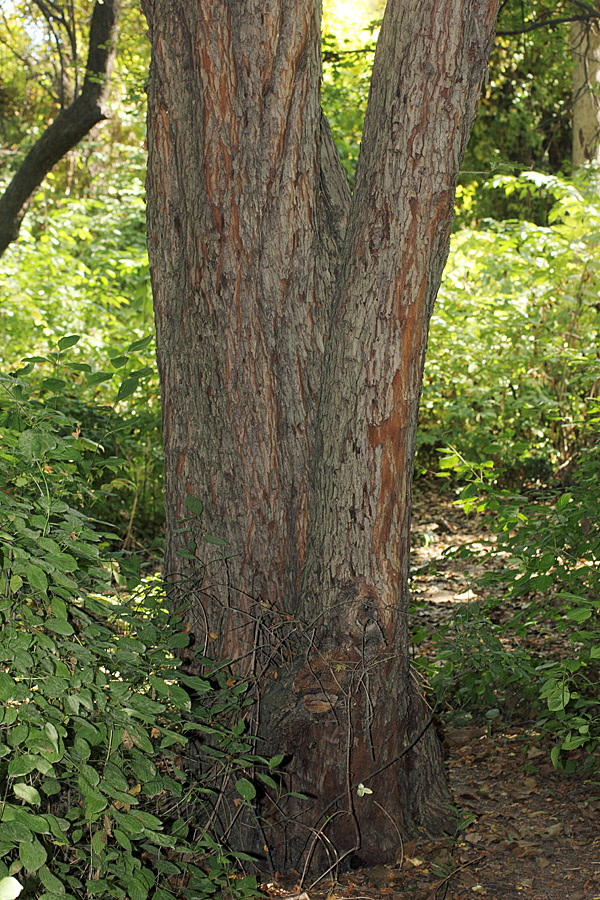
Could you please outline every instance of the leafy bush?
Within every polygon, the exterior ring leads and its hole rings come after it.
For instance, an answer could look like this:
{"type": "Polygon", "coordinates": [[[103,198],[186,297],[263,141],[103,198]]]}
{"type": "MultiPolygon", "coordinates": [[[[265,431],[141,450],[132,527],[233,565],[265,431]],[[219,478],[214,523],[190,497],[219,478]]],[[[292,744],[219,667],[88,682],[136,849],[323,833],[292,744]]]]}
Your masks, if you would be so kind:
{"type": "MultiPolygon", "coordinates": [[[[439,658],[430,675],[433,690],[443,698],[457,681],[454,700],[459,706],[488,711],[506,705],[521,709],[526,702],[536,711],[538,727],[554,736],[553,762],[569,773],[578,765],[571,751],[584,750],[587,754],[584,764],[589,770],[597,765],[600,742],[600,500],[596,489],[600,458],[600,441],[582,453],[570,489],[519,494],[498,487],[497,474],[491,466],[472,466],[452,450],[440,461],[444,472],[453,471],[466,480],[458,501],[468,512],[475,507],[480,513],[488,510],[495,537],[483,551],[464,547],[459,554],[494,556],[501,565],[480,579],[495,590],[492,599],[470,606],[459,615],[453,627],[438,634],[439,658]],[[548,636],[560,636],[563,650],[559,658],[547,659],[542,650],[518,648],[518,643],[534,629],[548,636]],[[511,604],[512,613],[501,625],[494,613],[518,598],[518,604],[511,604]]],[[[590,425],[600,424],[600,406],[590,408],[590,425]]]]}
{"type": "MultiPolygon", "coordinates": [[[[73,365],[60,391],[61,408],[80,423],[89,437],[103,446],[102,454],[122,460],[107,490],[99,492],[95,482],[95,515],[113,522],[129,546],[155,544],[162,524],[162,449],[158,379],[151,342],[140,343],[154,327],[148,263],[145,243],[144,152],[130,148],[118,173],[94,179],[88,197],[64,196],[52,172],[41,191],[34,197],[18,241],[10,246],[0,262],[0,328],[4,337],[0,349],[0,368],[7,371],[25,356],[48,359],[55,337],[75,332],[81,335],[72,357],[73,365]],[[136,391],[122,394],[116,409],[110,380],[118,374],[128,376],[136,391]],[[92,373],[86,361],[94,357],[105,373],[92,373]],[[128,347],[138,345],[133,354],[128,347]]],[[[30,375],[32,386],[40,383],[54,364],[52,359],[30,375]]],[[[124,148],[111,144],[111,152],[126,154],[124,148]]],[[[110,161],[105,159],[107,172],[111,171],[110,161]]]]}
{"type": "MultiPolygon", "coordinates": [[[[70,369],[61,356],[77,338],[62,338],[53,357],[56,372],[35,392],[27,379],[33,363],[16,375],[1,376],[0,429],[0,621],[0,787],[4,800],[0,820],[0,885],[10,892],[14,877],[25,886],[25,897],[80,899],[91,897],[168,900],[170,896],[243,898],[256,895],[256,878],[238,873],[237,859],[220,837],[214,811],[224,790],[237,789],[239,804],[250,804],[255,797],[254,772],[262,783],[277,789],[274,770],[282,757],[267,760],[256,755],[244,721],[247,685],[229,676],[224,665],[200,658],[201,675],[183,672],[177,652],[189,642],[178,617],[168,610],[160,580],[134,588],[126,604],[107,595],[112,573],[126,561],[107,552],[114,534],[85,515],[91,480],[111,464],[60,407],[60,393],[70,369]],[[190,734],[199,735],[194,741],[192,770],[185,761],[190,734]]],[[[131,389],[123,380],[120,395],[131,389]]]]}
{"type": "Polygon", "coordinates": [[[139,153],[119,169],[119,182],[104,185],[102,196],[85,198],[54,196],[52,174],[41,193],[37,193],[21,229],[19,241],[10,245],[0,262],[2,277],[0,325],[4,338],[0,354],[0,363],[5,368],[27,355],[45,354],[55,335],[78,333],[82,336],[80,346],[88,356],[92,352],[103,361],[107,360],[108,352],[125,334],[130,342],[148,333],[153,324],[149,271],[145,242],[144,157],[139,153]]]}
{"type": "Polygon", "coordinates": [[[525,472],[525,480],[547,480],[554,470],[568,471],[578,453],[592,441],[594,431],[588,419],[588,398],[597,394],[600,373],[596,362],[600,323],[598,308],[600,209],[596,187],[584,179],[575,183],[533,173],[521,177],[497,179],[498,186],[518,197],[533,189],[543,191],[553,200],[549,226],[541,227],[525,221],[489,222],[481,230],[463,229],[454,236],[451,253],[433,316],[422,398],[417,465],[433,466],[434,449],[450,445],[472,461],[491,459],[502,465],[506,476],[525,472]]]}
{"type": "Polygon", "coordinates": [[[3,393],[0,397],[0,408],[5,426],[5,442],[27,440],[19,436],[21,423],[28,422],[44,434],[55,427],[61,448],[46,447],[46,483],[63,493],[71,488],[77,494],[80,507],[96,519],[113,522],[115,530],[111,538],[129,549],[135,536],[154,543],[164,517],[162,501],[162,456],[159,409],[147,396],[153,392],[154,368],[144,364],[151,337],[135,341],[122,351],[112,351],[106,371],[96,371],[79,356],[72,357],[80,338],[68,335],[44,356],[29,357],[22,368],[12,375],[2,376],[3,393]],[[110,403],[110,384],[117,377],[121,385],[110,403]],[[15,434],[10,431],[13,421],[17,428],[15,434]],[[59,459],[70,463],[67,467],[58,463],[59,459]],[[71,353],[70,360],[65,359],[66,349],[71,353]],[[73,472],[77,472],[79,480],[73,480],[73,472]],[[70,465],[70,477],[64,478],[70,465]]]}

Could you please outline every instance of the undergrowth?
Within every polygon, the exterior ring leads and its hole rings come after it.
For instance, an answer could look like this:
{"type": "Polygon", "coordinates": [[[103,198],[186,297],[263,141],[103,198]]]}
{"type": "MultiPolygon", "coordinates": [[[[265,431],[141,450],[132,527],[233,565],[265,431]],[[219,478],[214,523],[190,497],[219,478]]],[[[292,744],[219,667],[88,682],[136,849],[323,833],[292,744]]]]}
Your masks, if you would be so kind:
{"type": "MultiPolygon", "coordinates": [[[[108,525],[91,517],[97,483],[111,482],[119,465],[61,402],[62,393],[72,384],[73,372],[93,383],[96,379],[89,367],[67,361],[66,354],[77,338],[63,337],[49,357],[32,361],[15,373],[0,376],[0,701],[0,788],[3,800],[0,817],[0,896],[11,899],[23,888],[23,896],[51,900],[184,898],[249,898],[257,895],[256,877],[243,871],[251,858],[231,850],[214,810],[224,792],[233,792],[241,806],[252,805],[256,796],[255,779],[276,789],[279,757],[267,759],[256,754],[255,741],[246,729],[247,684],[229,675],[225,662],[196,658],[193,670],[182,671],[180,653],[189,641],[177,612],[170,611],[160,578],[140,580],[130,554],[115,550],[115,534],[108,525]],[[51,375],[30,381],[34,368],[51,365],[51,375]],[[115,577],[122,587],[121,599],[114,593],[115,577]]],[[[125,376],[116,395],[119,400],[137,386],[136,373],[125,376]]]]}
{"type": "MultiPolygon", "coordinates": [[[[530,719],[536,730],[553,737],[551,756],[554,765],[566,773],[595,771],[600,761],[600,500],[596,487],[600,461],[600,441],[582,451],[570,487],[519,492],[498,486],[500,473],[490,464],[472,464],[454,450],[448,450],[441,460],[442,475],[452,473],[463,481],[457,505],[486,514],[493,533],[486,545],[467,546],[451,551],[454,555],[496,561],[478,584],[487,589],[485,599],[461,607],[450,625],[439,629],[434,637],[436,662],[424,666],[432,694],[439,703],[447,703],[452,709],[484,714],[488,721],[518,715],[530,719]],[[557,657],[549,655],[546,640],[558,636],[563,650],[557,657]]],[[[589,413],[590,428],[600,424],[600,406],[592,403],[589,413]]]]}

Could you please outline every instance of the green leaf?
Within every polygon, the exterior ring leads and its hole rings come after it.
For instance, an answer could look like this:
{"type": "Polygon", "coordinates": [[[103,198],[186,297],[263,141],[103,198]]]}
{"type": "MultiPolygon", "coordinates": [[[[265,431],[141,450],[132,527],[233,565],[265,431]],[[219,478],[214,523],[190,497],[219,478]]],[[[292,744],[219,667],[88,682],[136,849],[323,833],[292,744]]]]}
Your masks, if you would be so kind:
{"type": "Polygon", "coordinates": [[[135,709],[149,716],[155,716],[164,711],[164,705],[145,696],[140,694],[131,694],[129,698],[129,704],[135,709]]]}
{"type": "Polygon", "coordinates": [[[139,385],[139,379],[134,376],[129,376],[124,379],[119,388],[116,399],[117,402],[121,400],[125,399],[133,394],[139,385]]]}
{"type": "MultiPolygon", "coordinates": [[[[155,890],[152,896],[152,900],[174,900],[174,896],[172,893],[160,888],[155,890]]],[[[4,899],[0,897],[0,900],[4,899]]],[[[179,872],[179,869],[176,870],[179,872]]]]}
{"type": "Polygon", "coordinates": [[[119,829],[115,829],[113,833],[115,839],[126,852],[131,853],[132,847],[131,842],[127,836],[123,831],[119,829]]]}
{"type": "Polygon", "coordinates": [[[0,671],[0,700],[7,702],[14,699],[17,691],[17,687],[16,683],[12,677],[6,673],[0,671]]]}
{"type": "Polygon", "coordinates": [[[132,353],[140,351],[146,349],[151,343],[153,339],[153,334],[132,343],[128,348],[128,353],[132,353]]]}
{"type": "Polygon", "coordinates": [[[82,337],[79,335],[69,335],[71,336],[66,336],[60,339],[57,344],[59,351],[65,350],[77,344],[82,337]]]}
{"type": "Polygon", "coordinates": [[[261,772],[257,772],[257,777],[265,784],[273,790],[277,790],[278,786],[274,779],[270,776],[266,774],[261,772]]]}
{"type": "Polygon", "coordinates": [[[127,890],[129,900],[146,900],[148,893],[148,888],[138,877],[123,877],[123,882],[124,886],[127,890]]]}
{"type": "Polygon", "coordinates": [[[132,816],[137,820],[142,823],[144,827],[152,830],[156,830],[162,828],[162,820],[150,813],[141,810],[130,813],[131,817],[132,816]]]}
{"type": "Polygon", "coordinates": [[[56,795],[60,792],[61,788],[60,782],[56,779],[48,778],[41,785],[41,790],[48,796],[56,795]]]}
{"type": "Polygon", "coordinates": [[[31,587],[40,592],[45,594],[47,590],[48,584],[46,573],[38,566],[28,562],[25,567],[25,573],[31,587]]]}
{"type": "Polygon", "coordinates": [[[211,535],[203,535],[202,540],[207,543],[219,546],[225,546],[229,543],[227,541],[219,537],[211,535]]]}
{"type": "Polygon", "coordinates": [[[51,872],[47,866],[41,867],[38,872],[38,877],[45,888],[51,893],[59,896],[65,894],[65,885],[51,872]]]}
{"type": "Polygon", "coordinates": [[[103,811],[108,804],[107,799],[98,794],[89,792],[85,794],[85,816],[88,821],[95,820],[99,813],[103,811]]]}
{"type": "Polygon", "coordinates": [[[31,773],[37,767],[37,763],[39,758],[31,754],[24,754],[12,759],[8,766],[8,773],[9,777],[15,777],[27,775],[31,773]]]}
{"type": "Polygon", "coordinates": [[[73,634],[74,629],[70,622],[67,622],[66,619],[46,619],[44,625],[49,631],[53,631],[56,634],[62,634],[66,636],[73,634]]]}
{"type": "Polygon", "coordinates": [[[592,615],[592,610],[588,608],[582,607],[572,608],[566,613],[566,617],[570,620],[580,623],[589,619],[592,615]]]}
{"type": "Polygon", "coordinates": [[[186,495],[185,503],[186,509],[196,516],[200,517],[203,512],[203,502],[199,499],[190,494],[186,495]]]}
{"type": "Polygon", "coordinates": [[[169,638],[168,643],[169,648],[174,649],[180,649],[186,647],[189,643],[190,635],[183,632],[179,632],[181,633],[176,633],[169,638]]]}
{"type": "Polygon", "coordinates": [[[35,839],[31,843],[23,842],[19,843],[19,857],[28,872],[35,872],[43,866],[47,858],[47,854],[44,848],[40,842],[35,839]]]}
{"type": "Polygon", "coordinates": [[[14,794],[19,798],[31,804],[40,806],[41,802],[41,798],[39,793],[33,786],[20,782],[13,785],[14,794]]]}
{"type": "Polygon", "coordinates": [[[177,842],[176,836],[154,831],[148,831],[147,834],[148,838],[154,843],[159,846],[173,848],[177,842]]]}
{"type": "Polygon", "coordinates": [[[4,820],[0,825],[0,840],[3,842],[11,842],[16,843],[24,841],[29,842],[34,839],[31,829],[19,822],[12,820],[4,820]]]}
{"type": "Polygon", "coordinates": [[[65,602],[57,597],[53,597],[51,603],[51,608],[53,616],[56,618],[67,619],[67,608],[65,602]]]}
{"type": "Polygon", "coordinates": [[[88,386],[95,386],[101,383],[109,381],[114,377],[114,373],[98,372],[90,375],[86,378],[88,386]]]}
{"type": "Polygon", "coordinates": [[[571,695],[569,689],[565,686],[561,685],[554,690],[547,698],[548,710],[556,712],[562,710],[568,705],[571,695]]]}
{"type": "Polygon", "coordinates": [[[572,499],[572,495],[569,493],[561,495],[557,500],[556,505],[556,510],[559,512],[563,511],[569,504],[572,499]]]}
{"type": "Polygon", "coordinates": [[[253,784],[247,778],[240,778],[235,785],[236,789],[242,798],[248,802],[252,801],[256,796],[256,790],[253,784]]]}
{"type": "Polygon", "coordinates": [[[119,768],[119,767],[111,763],[107,763],[104,768],[103,773],[105,779],[112,787],[119,791],[127,793],[129,786],[127,779],[119,768]]]}
{"type": "Polygon", "coordinates": [[[51,618],[46,620],[44,624],[47,629],[55,633],[66,636],[72,635],[74,632],[72,625],[64,619],[51,618]]]}
{"type": "MultiPolygon", "coordinates": [[[[107,880],[108,879],[104,879],[95,878],[87,881],[86,886],[87,893],[92,896],[98,894],[102,894],[106,891],[109,886],[107,880]]],[[[112,892],[109,892],[108,896],[112,896],[112,892]]]]}
{"type": "Polygon", "coordinates": [[[28,458],[32,460],[40,461],[45,453],[49,450],[56,448],[57,444],[56,440],[53,435],[46,431],[31,429],[21,433],[18,440],[18,446],[21,453],[28,458]]]}
{"type": "Polygon", "coordinates": [[[44,389],[56,393],[62,392],[65,387],[66,383],[63,379],[60,379],[52,377],[49,377],[43,380],[42,385],[44,389]]]}
{"type": "Polygon", "coordinates": [[[8,738],[8,744],[13,747],[18,746],[26,740],[29,734],[29,727],[24,721],[14,727],[9,733],[8,738]]]}

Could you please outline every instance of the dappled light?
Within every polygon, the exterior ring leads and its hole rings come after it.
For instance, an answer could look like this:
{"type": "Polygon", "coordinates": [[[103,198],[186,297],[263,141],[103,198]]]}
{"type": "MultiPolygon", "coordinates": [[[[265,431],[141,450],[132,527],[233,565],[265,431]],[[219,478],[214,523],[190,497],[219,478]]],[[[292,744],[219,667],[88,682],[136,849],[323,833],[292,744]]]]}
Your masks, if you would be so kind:
{"type": "Polygon", "coordinates": [[[388,0],[353,0],[324,0],[320,29],[313,3],[281,0],[241,13],[234,2],[185,0],[0,0],[0,789],[0,900],[395,900],[517,900],[589,900],[600,895],[597,824],[600,811],[600,197],[597,165],[600,119],[593,103],[599,13],[583,3],[502,2],[493,45],[496,0],[388,0]]]}

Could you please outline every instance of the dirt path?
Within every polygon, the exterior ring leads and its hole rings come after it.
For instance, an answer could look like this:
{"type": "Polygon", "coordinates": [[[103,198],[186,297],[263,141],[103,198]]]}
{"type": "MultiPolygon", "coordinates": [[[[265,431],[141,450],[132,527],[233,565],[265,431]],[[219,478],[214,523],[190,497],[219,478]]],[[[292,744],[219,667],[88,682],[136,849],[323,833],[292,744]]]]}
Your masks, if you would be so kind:
{"type": "MultiPolygon", "coordinates": [[[[444,841],[415,841],[398,848],[397,865],[347,872],[334,882],[303,886],[302,900],[465,900],[478,897],[487,900],[600,900],[600,778],[592,784],[579,775],[567,776],[557,774],[549,759],[551,744],[525,727],[507,727],[490,734],[484,727],[472,725],[446,729],[445,744],[449,780],[456,808],[467,826],[444,841]]],[[[437,573],[418,576],[412,588],[418,603],[413,616],[430,630],[451,620],[459,603],[476,602],[483,593],[477,583],[484,566],[480,563],[443,557],[446,549],[474,541],[480,543],[489,537],[481,520],[465,516],[446,499],[423,487],[416,494],[413,520],[413,570],[435,560],[437,573]]],[[[270,887],[272,897],[299,896],[292,877],[270,887]]]]}

